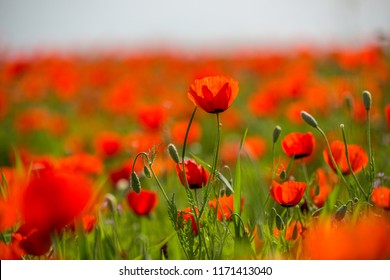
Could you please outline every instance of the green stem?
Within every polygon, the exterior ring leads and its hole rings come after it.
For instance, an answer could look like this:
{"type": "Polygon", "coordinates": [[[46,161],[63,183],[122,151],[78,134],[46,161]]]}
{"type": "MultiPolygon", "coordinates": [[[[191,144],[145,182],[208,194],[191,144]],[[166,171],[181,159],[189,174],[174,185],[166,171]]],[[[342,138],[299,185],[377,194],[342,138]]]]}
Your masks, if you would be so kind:
{"type": "Polygon", "coordinates": [[[353,170],[349,159],[349,155],[347,143],[346,136],[344,128],[344,125],[340,125],[342,132],[343,139],[345,147],[345,152],[348,166],[351,174],[352,174],[353,178],[355,181],[361,192],[362,192],[366,199],[368,199],[368,197],[360,183],[357,178],[353,170]]]}
{"type": "MultiPolygon", "coordinates": [[[[324,132],[318,125],[316,128],[320,133],[324,139],[325,140],[328,152],[330,158],[334,167],[335,168],[338,175],[342,179],[344,183],[347,187],[349,192],[350,192],[348,186],[349,188],[349,185],[335,161],[331,150],[330,145],[324,132]]],[[[350,194],[351,196],[351,193],[350,194]]]]}
{"type": "Polygon", "coordinates": [[[375,164],[372,152],[372,148],[370,132],[370,114],[368,109],[367,111],[367,139],[368,143],[369,159],[369,177],[370,183],[369,196],[368,194],[367,199],[368,201],[369,197],[371,194],[374,187],[375,166],[375,164]]]}

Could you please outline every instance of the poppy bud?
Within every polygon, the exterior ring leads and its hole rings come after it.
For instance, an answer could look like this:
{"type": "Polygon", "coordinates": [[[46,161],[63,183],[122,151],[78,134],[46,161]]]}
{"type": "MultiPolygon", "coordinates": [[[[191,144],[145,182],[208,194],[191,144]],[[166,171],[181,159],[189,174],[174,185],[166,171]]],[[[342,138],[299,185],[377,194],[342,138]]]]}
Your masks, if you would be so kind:
{"type": "Polygon", "coordinates": [[[363,91],[362,98],[363,96],[363,102],[366,110],[369,111],[371,107],[372,101],[371,95],[369,91],[363,91]]]}
{"type": "Polygon", "coordinates": [[[339,221],[343,219],[345,215],[347,210],[347,206],[345,205],[343,205],[336,211],[335,218],[338,222],[339,221]]]}
{"type": "Polygon", "coordinates": [[[141,189],[141,184],[139,179],[136,173],[134,172],[132,172],[131,177],[131,185],[134,191],[138,194],[140,193],[141,189]]]}
{"type": "Polygon", "coordinates": [[[170,156],[174,162],[178,164],[179,162],[179,156],[176,148],[174,144],[172,144],[172,143],[168,145],[168,151],[170,156]]]}
{"type": "Polygon", "coordinates": [[[280,176],[279,176],[282,181],[286,180],[287,176],[287,174],[285,170],[282,170],[280,174],[280,176]]]}
{"type": "Polygon", "coordinates": [[[315,128],[319,127],[318,126],[318,124],[314,117],[312,116],[308,113],[304,111],[301,111],[301,116],[304,121],[311,126],[315,128]]]}
{"type": "Polygon", "coordinates": [[[143,170],[145,175],[147,178],[151,178],[151,173],[148,167],[145,165],[143,170]]]}
{"type": "Polygon", "coordinates": [[[281,133],[281,129],[282,130],[280,126],[277,125],[274,129],[273,134],[273,143],[276,143],[281,133]]]}

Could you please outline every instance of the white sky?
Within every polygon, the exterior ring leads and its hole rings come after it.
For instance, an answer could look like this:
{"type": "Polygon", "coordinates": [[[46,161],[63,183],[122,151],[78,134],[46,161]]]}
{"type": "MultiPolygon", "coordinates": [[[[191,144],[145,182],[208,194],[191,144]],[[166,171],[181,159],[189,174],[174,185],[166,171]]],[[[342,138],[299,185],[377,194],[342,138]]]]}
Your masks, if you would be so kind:
{"type": "Polygon", "coordinates": [[[76,47],[118,46],[137,47],[148,43],[156,45],[162,43],[167,45],[189,48],[196,48],[232,46],[246,44],[254,44],[296,42],[303,40],[318,43],[328,43],[332,41],[355,44],[379,31],[390,36],[390,0],[232,0],[56,0],[0,0],[0,46],[13,50],[49,49],[54,47],[71,48],[76,47]]]}

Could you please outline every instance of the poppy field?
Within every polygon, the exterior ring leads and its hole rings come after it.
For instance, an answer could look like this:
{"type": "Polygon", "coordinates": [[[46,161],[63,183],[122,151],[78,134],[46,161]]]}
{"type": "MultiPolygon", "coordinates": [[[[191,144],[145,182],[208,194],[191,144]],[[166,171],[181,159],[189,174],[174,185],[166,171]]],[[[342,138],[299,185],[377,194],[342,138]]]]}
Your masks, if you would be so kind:
{"type": "Polygon", "coordinates": [[[359,47],[323,49],[297,48],[287,51],[255,49],[220,55],[213,53],[187,54],[173,51],[151,52],[118,52],[96,54],[54,53],[38,53],[27,56],[0,56],[0,259],[44,259],[155,260],[322,259],[390,259],[390,51],[385,44],[374,43],[359,47]]]}

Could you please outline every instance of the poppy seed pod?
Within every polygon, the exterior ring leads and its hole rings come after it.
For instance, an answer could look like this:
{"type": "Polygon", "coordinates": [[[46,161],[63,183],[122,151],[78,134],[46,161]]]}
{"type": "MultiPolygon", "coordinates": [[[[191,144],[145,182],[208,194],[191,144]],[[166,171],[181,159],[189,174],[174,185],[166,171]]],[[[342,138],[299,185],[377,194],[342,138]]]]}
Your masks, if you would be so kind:
{"type": "Polygon", "coordinates": [[[364,106],[367,111],[369,111],[371,107],[372,103],[372,99],[371,95],[369,91],[363,91],[362,95],[363,99],[364,106]]]}
{"type": "Polygon", "coordinates": [[[304,111],[301,111],[301,116],[304,121],[311,126],[315,128],[319,127],[318,126],[318,124],[314,117],[312,116],[308,113],[304,111]]]}

